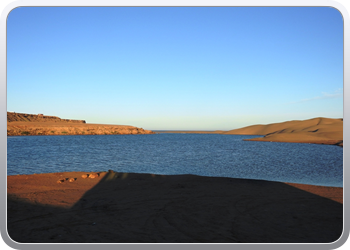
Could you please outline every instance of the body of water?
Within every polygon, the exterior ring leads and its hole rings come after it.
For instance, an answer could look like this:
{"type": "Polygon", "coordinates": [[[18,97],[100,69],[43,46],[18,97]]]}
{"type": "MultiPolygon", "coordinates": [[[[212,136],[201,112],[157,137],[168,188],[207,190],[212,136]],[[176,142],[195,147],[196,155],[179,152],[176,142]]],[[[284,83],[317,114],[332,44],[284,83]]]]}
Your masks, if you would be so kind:
{"type": "Polygon", "coordinates": [[[119,172],[163,174],[161,175],[189,174],[209,176],[256,179],[340,187],[343,187],[343,148],[331,145],[244,141],[245,138],[252,138],[258,136],[208,134],[166,134],[140,135],[107,135],[55,136],[13,136],[7,138],[7,175],[77,171],[106,171],[110,169],[119,172]]]}

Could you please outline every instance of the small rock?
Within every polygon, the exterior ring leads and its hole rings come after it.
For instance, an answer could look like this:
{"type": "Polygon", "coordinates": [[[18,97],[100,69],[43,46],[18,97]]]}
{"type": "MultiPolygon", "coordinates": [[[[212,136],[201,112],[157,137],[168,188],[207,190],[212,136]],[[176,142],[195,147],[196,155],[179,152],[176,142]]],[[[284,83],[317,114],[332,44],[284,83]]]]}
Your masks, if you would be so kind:
{"type": "Polygon", "coordinates": [[[75,178],[71,178],[70,177],[69,182],[73,182],[77,179],[75,178]]]}
{"type": "Polygon", "coordinates": [[[56,182],[58,183],[63,183],[64,181],[64,179],[61,179],[56,182]]]}
{"type": "Polygon", "coordinates": [[[83,174],[81,177],[84,179],[88,178],[89,176],[89,174],[83,174]]]}
{"type": "Polygon", "coordinates": [[[89,175],[89,178],[95,178],[99,177],[99,173],[93,173],[89,175]]]}

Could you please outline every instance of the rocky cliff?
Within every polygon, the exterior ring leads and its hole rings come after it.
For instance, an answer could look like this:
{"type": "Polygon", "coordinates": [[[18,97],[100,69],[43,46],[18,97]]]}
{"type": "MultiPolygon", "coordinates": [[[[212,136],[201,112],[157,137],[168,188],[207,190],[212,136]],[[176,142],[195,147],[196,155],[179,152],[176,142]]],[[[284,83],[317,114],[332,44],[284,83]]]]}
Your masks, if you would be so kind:
{"type": "Polygon", "coordinates": [[[84,120],[76,120],[64,119],[54,116],[48,116],[17,113],[7,112],[7,136],[32,135],[97,135],[120,134],[153,134],[155,132],[132,126],[120,125],[87,124],[84,120]]]}
{"type": "Polygon", "coordinates": [[[41,114],[36,115],[32,114],[19,113],[11,112],[7,112],[7,122],[58,122],[77,123],[86,123],[85,120],[81,120],[61,119],[61,118],[54,116],[48,116],[41,114]]]}

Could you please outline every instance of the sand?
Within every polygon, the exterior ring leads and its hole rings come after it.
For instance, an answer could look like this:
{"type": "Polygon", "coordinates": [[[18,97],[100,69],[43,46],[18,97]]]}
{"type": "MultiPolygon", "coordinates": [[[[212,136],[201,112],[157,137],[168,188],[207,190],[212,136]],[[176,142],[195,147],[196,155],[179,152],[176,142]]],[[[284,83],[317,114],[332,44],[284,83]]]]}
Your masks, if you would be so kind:
{"type": "Polygon", "coordinates": [[[319,117],[307,120],[299,120],[263,125],[254,125],[227,131],[218,130],[214,131],[157,131],[157,133],[177,133],[208,134],[241,135],[262,135],[265,137],[260,137],[243,140],[248,141],[282,142],[297,143],[304,143],[323,144],[343,146],[343,119],[335,119],[319,117]]]}
{"type": "Polygon", "coordinates": [[[110,243],[274,243],[327,243],[335,241],[341,236],[343,225],[343,188],[327,187],[267,181],[185,175],[163,176],[159,175],[118,173],[112,172],[101,172],[99,178],[81,178],[87,172],[74,172],[7,176],[7,224],[9,236],[16,242],[27,243],[31,242],[110,243]],[[75,178],[72,183],[65,178],[75,178]],[[64,179],[61,184],[56,181],[64,179]]]}
{"type": "Polygon", "coordinates": [[[256,135],[263,135],[265,137],[249,139],[245,139],[248,141],[263,141],[280,142],[303,143],[327,144],[334,145],[343,146],[343,119],[319,118],[315,118],[307,120],[282,122],[283,123],[276,123],[265,125],[255,125],[228,131],[222,134],[233,134],[256,135]]]}

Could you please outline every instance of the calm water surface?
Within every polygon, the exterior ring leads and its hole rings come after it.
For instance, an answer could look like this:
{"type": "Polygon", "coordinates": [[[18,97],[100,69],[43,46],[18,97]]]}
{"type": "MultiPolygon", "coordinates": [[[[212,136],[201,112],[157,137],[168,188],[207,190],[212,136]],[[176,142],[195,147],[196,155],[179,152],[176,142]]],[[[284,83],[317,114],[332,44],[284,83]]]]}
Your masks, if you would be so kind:
{"type": "Polygon", "coordinates": [[[208,134],[156,134],[152,135],[113,135],[49,136],[15,136],[7,138],[7,175],[60,172],[69,171],[106,171],[111,169],[117,172],[149,173],[169,175],[180,174],[191,174],[209,176],[258,179],[339,187],[343,187],[343,149],[337,146],[329,145],[245,141],[241,139],[256,137],[254,136],[208,134]]]}

